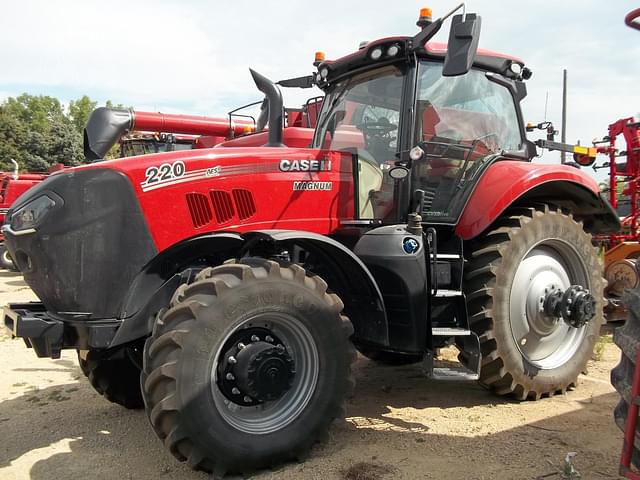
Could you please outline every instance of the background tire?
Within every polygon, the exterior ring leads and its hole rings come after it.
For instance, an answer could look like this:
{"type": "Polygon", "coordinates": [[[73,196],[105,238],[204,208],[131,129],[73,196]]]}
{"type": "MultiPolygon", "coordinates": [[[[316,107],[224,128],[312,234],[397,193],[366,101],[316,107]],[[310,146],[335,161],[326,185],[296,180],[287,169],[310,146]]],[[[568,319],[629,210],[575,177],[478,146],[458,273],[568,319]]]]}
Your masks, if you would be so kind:
{"type": "Polygon", "coordinates": [[[78,358],[81,370],[88,379],[90,383],[97,392],[111,402],[129,409],[140,409],[144,407],[140,383],[141,370],[139,364],[141,358],[141,345],[123,347],[116,352],[103,352],[89,351],[84,360],[78,352],[78,358]],[[139,357],[139,360],[134,361],[135,356],[139,357]]]}
{"type": "MultiPolygon", "coordinates": [[[[614,330],[613,338],[614,342],[621,350],[621,356],[619,364],[611,371],[611,382],[620,396],[620,400],[614,411],[614,419],[619,428],[624,431],[627,418],[628,406],[631,400],[631,392],[637,352],[640,347],[640,293],[638,289],[628,291],[623,298],[623,302],[628,312],[628,317],[624,325],[614,330]]],[[[640,453],[638,449],[640,442],[640,423],[636,428],[636,437],[632,461],[636,469],[640,464],[640,453]]]]}
{"type": "Polygon", "coordinates": [[[13,261],[9,253],[4,244],[0,244],[0,267],[8,270],[16,272],[18,270],[13,261]]]}
{"type": "Polygon", "coordinates": [[[421,362],[423,357],[421,355],[400,353],[368,348],[369,347],[358,346],[357,351],[367,358],[377,363],[384,365],[397,366],[413,364],[421,362]]]}
{"type": "Polygon", "coordinates": [[[519,399],[538,399],[543,395],[552,395],[574,386],[590,358],[603,321],[603,292],[602,267],[590,237],[572,217],[559,210],[551,210],[546,206],[539,209],[527,208],[513,209],[495,222],[491,230],[473,241],[469,261],[465,276],[465,289],[471,328],[480,337],[482,355],[481,382],[499,394],[512,394],[519,399]],[[549,275],[553,275],[552,283],[569,284],[581,284],[590,290],[596,301],[596,316],[580,329],[572,329],[561,320],[555,325],[530,305],[539,299],[537,290],[549,280],[549,275]]]}
{"type": "MultiPolygon", "coordinates": [[[[341,312],[344,306],[337,296],[327,292],[327,285],[320,277],[307,275],[303,267],[254,258],[206,269],[198,274],[194,283],[178,287],[169,309],[160,313],[145,347],[143,391],[147,412],[155,432],[173,455],[193,468],[213,472],[217,477],[229,473],[246,473],[293,459],[302,459],[315,442],[325,436],[333,419],[344,415],[344,400],[354,387],[350,369],[356,355],[349,339],[353,332],[351,323],[341,312]],[[285,344],[284,352],[296,361],[290,387],[278,399],[251,406],[253,399],[244,392],[230,396],[226,380],[240,386],[240,379],[226,376],[233,371],[240,377],[240,370],[225,370],[228,366],[242,363],[240,349],[231,362],[228,348],[236,349],[236,335],[245,335],[244,331],[257,333],[245,342],[268,342],[285,344]]],[[[242,343],[242,350],[255,347],[242,343]]]]}

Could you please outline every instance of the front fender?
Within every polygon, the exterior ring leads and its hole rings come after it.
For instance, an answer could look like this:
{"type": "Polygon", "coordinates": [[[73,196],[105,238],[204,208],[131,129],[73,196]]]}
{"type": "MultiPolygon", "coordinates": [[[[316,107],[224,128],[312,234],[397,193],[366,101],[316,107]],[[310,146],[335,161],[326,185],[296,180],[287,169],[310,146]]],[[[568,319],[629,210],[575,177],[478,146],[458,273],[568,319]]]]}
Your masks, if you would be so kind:
{"type": "Polygon", "coordinates": [[[617,231],[620,227],[619,218],[606,200],[600,194],[597,182],[591,177],[577,168],[563,165],[541,164],[513,161],[501,161],[493,164],[485,171],[474,190],[456,227],[456,234],[464,240],[473,239],[485,230],[509,207],[515,204],[522,205],[532,205],[542,203],[548,203],[567,209],[579,220],[584,221],[586,231],[597,233],[617,231]]]}
{"type": "Polygon", "coordinates": [[[220,264],[226,259],[248,255],[270,254],[285,249],[301,248],[314,259],[314,267],[309,270],[327,281],[331,290],[340,296],[345,304],[345,313],[350,317],[355,329],[354,337],[368,343],[388,346],[388,325],[382,295],[371,273],[358,257],[346,247],[332,238],[306,231],[278,230],[262,230],[241,235],[233,233],[213,233],[191,238],[164,251],[151,261],[138,275],[132,285],[126,298],[125,305],[119,317],[123,321],[110,346],[114,347],[140,338],[150,333],[156,312],[167,305],[176,288],[193,277],[199,261],[207,257],[210,263],[204,262],[201,266],[220,264]]]}
{"type": "Polygon", "coordinates": [[[345,311],[354,325],[354,340],[377,345],[388,346],[389,342],[388,323],[382,294],[373,276],[367,267],[351,250],[332,238],[311,232],[290,230],[261,230],[242,235],[248,241],[244,248],[252,253],[258,248],[259,252],[261,242],[280,245],[291,251],[298,247],[307,252],[308,261],[305,261],[305,267],[313,273],[321,276],[328,284],[330,289],[340,297],[345,305],[345,311]]]}

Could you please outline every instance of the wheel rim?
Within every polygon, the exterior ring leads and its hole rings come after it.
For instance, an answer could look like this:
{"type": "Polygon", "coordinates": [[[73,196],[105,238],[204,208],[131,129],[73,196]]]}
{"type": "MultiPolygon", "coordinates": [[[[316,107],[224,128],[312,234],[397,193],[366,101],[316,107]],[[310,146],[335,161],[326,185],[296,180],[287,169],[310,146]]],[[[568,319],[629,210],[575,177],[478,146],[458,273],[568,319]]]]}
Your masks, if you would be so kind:
{"type": "Polygon", "coordinates": [[[570,285],[581,285],[590,290],[589,276],[583,260],[573,246],[560,239],[551,239],[539,243],[529,250],[517,268],[510,293],[510,325],[514,340],[523,357],[531,364],[541,369],[552,369],[562,366],[572,358],[582,343],[586,333],[587,325],[577,328],[571,327],[561,319],[551,317],[545,314],[543,308],[544,299],[548,292],[558,289],[565,291],[570,285]]]}
{"type": "Polygon", "coordinates": [[[7,265],[13,265],[13,261],[10,256],[7,250],[4,250],[2,254],[2,258],[3,262],[7,265]]]}
{"type": "MultiPolygon", "coordinates": [[[[317,347],[309,330],[298,320],[287,314],[278,312],[258,315],[242,321],[229,330],[216,354],[211,371],[211,386],[214,402],[219,412],[226,422],[238,430],[252,434],[267,434],[281,429],[296,419],[306,407],[315,390],[319,372],[319,357],[317,347]],[[289,389],[278,399],[271,401],[263,401],[256,405],[243,405],[240,400],[234,401],[221,389],[220,367],[226,351],[224,347],[236,335],[244,330],[259,328],[272,332],[273,337],[280,341],[295,366],[295,373],[289,389]]],[[[239,399],[244,396],[244,392],[237,398],[239,399]]]]}

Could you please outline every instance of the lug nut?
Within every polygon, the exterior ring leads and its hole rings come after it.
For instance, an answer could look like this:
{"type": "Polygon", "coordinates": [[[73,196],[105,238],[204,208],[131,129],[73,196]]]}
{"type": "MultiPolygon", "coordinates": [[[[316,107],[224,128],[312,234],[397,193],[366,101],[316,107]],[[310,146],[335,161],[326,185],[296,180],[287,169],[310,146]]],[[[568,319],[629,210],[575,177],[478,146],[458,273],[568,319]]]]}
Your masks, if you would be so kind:
{"type": "Polygon", "coordinates": [[[245,403],[248,403],[252,402],[252,401],[251,397],[247,396],[245,396],[244,395],[243,400],[245,403]]]}
{"type": "Polygon", "coordinates": [[[280,351],[284,351],[285,349],[285,347],[281,344],[279,344],[275,347],[280,351]]]}
{"type": "Polygon", "coordinates": [[[230,356],[229,358],[228,356],[228,363],[232,364],[236,364],[237,362],[236,358],[234,356],[230,356]]]}
{"type": "Polygon", "coordinates": [[[273,343],[274,341],[273,337],[272,337],[269,335],[268,334],[265,338],[266,341],[270,343],[273,343]]]}
{"type": "Polygon", "coordinates": [[[258,342],[260,340],[258,336],[256,335],[252,335],[251,337],[251,341],[254,342],[258,342]]]}
{"type": "Polygon", "coordinates": [[[231,372],[227,373],[225,378],[230,381],[231,381],[235,380],[235,376],[231,373],[229,373],[231,372]]]}
{"type": "Polygon", "coordinates": [[[238,343],[237,347],[240,351],[241,350],[245,348],[245,344],[241,342],[239,343],[238,343]]]}
{"type": "Polygon", "coordinates": [[[240,394],[240,390],[236,387],[234,387],[233,389],[232,387],[232,392],[234,395],[238,395],[240,394]]]}

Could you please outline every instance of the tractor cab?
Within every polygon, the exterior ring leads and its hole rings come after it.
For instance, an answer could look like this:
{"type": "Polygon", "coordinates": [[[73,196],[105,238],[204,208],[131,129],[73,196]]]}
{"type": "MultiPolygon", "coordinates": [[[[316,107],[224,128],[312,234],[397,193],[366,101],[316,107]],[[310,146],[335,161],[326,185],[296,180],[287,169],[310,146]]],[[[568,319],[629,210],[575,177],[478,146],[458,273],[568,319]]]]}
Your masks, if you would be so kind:
{"type": "MultiPolygon", "coordinates": [[[[374,219],[399,220],[408,213],[409,202],[394,194],[397,177],[404,178],[400,170],[411,170],[410,181],[413,189],[421,189],[426,193],[422,213],[424,219],[455,224],[461,211],[462,204],[480,171],[498,156],[506,153],[527,160],[524,131],[517,99],[508,85],[513,82],[498,73],[475,67],[463,75],[452,77],[443,76],[443,59],[429,58],[425,49],[425,58],[401,58],[394,63],[378,66],[374,64],[366,71],[357,71],[327,84],[325,100],[314,140],[315,148],[352,151],[358,158],[359,219],[374,219]]],[[[399,47],[393,42],[387,50],[399,47]]]]}
{"type": "Polygon", "coordinates": [[[365,44],[356,52],[336,60],[317,62],[317,72],[310,79],[326,93],[311,146],[315,148],[351,152],[357,160],[354,168],[357,195],[355,213],[357,220],[369,220],[386,223],[405,221],[409,212],[418,209],[426,222],[456,224],[465,203],[484,169],[498,158],[506,156],[527,161],[536,153],[534,147],[527,143],[519,103],[527,93],[523,80],[532,75],[519,59],[484,50],[477,50],[481,19],[474,14],[454,15],[448,45],[428,43],[451,13],[432,23],[429,10],[425,9],[417,23],[423,28],[416,36],[386,38],[365,44]],[[414,200],[417,190],[422,192],[420,206],[414,200]]]}

